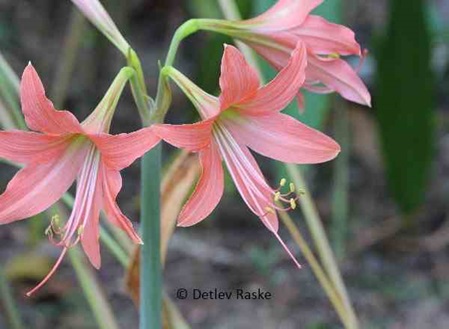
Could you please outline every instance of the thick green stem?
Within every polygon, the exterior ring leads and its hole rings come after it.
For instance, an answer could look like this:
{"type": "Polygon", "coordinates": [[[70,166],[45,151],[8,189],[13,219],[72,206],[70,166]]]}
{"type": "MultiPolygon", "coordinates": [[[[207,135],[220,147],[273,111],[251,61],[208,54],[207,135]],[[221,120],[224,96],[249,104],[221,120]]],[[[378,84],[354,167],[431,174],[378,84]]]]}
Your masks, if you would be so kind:
{"type": "Polygon", "coordinates": [[[158,145],[144,156],[142,162],[141,175],[142,187],[141,196],[141,233],[144,244],[141,248],[140,289],[140,329],[157,329],[161,328],[162,292],[162,271],[160,253],[160,180],[161,158],[161,145],[158,145]]]}
{"type": "Polygon", "coordinates": [[[3,307],[8,320],[10,324],[11,329],[21,329],[25,328],[24,326],[17,306],[11,292],[11,289],[5,276],[2,270],[0,270],[0,295],[3,303],[3,307]]]}
{"type": "MultiPolygon", "coordinates": [[[[142,186],[141,197],[141,233],[144,244],[141,248],[140,289],[140,329],[159,329],[162,325],[161,313],[162,309],[162,270],[160,252],[160,192],[161,150],[161,146],[159,145],[144,156],[142,160],[141,177],[142,186]]],[[[171,103],[171,92],[167,77],[163,74],[161,69],[157,94],[154,106],[151,113],[149,123],[156,123],[163,122],[166,113],[171,103]]],[[[175,58],[177,50],[182,39],[193,33],[197,30],[195,20],[190,20],[183,24],[176,32],[170,46],[165,64],[171,65],[175,58]]]]}
{"type": "MultiPolygon", "coordinates": [[[[158,145],[143,156],[141,163],[141,236],[144,244],[141,248],[140,289],[140,329],[160,329],[162,325],[162,269],[160,253],[160,192],[161,150],[161,146],[158,145]]],[[[156,121],[150,117],[150,103],[147,94],[141,65],[136,53],[131,49],[128,55],[128,64],[136,70],[137,74],[137,79],[131,80],[131,84],[134,97],[141,116],[143,125],[147,126],[160,121],[156,121]]],[[[166,111],[159,108],[156,106],[153,110],[162,122],[164,114],[159,114],[166,111]]]]}

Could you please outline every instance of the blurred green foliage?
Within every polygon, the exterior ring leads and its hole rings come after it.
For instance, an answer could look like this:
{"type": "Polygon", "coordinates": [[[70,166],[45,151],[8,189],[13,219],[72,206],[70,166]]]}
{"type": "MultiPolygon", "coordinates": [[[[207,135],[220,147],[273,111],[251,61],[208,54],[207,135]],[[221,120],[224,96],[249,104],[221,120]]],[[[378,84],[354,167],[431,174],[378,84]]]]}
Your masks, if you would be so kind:
{"type": "Polygon", "coordinates": [[[420,206],[423,201],[433,150],[433,138],[434,132],[433,115],[434,81],[430,67],[430,39],[426,17],[424,0],[397,0],[390,2],[390,16],[384,39],[378,53],[378,71],[375,105],[387,174],[388,183],[394,198],[404,214],[410,214],[420,206]]]}

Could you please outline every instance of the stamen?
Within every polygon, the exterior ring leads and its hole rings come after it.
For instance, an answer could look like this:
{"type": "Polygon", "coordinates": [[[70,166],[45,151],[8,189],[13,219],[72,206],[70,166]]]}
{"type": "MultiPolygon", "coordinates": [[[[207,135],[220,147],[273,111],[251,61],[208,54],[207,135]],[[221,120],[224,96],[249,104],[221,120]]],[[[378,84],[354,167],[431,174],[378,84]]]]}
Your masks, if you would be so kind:
{"type": "Polygon", "coordinates": [[[295,184],[291,182],[289,185],[290,191],[292,193],[294,193],[296,189],[295,184]]]}
{"type": "Polygon", "coordinates": [[[54,231],[53,233],[53,229],[51,225],[50,225],[45,229],[44,234],[49,237],[53,237],[54,231]]]}
{"type": "Polygon", "coordinates": [[[277,202],[280,200],[281,194],[278,190],[276,193],[275,191],[274,197],[274,201],[277,202]]]}
{"type": "Polygon", "coordinates": [[[282,239],[277,232],[273,232],[273,233],[284,249],[295,264],[298,268],[299,269],[303,268],[302,267],[295,257],[291,251],[282,239]]]}
{"type": "Polygon", "coordinates": [[[51,223],[50,225],[52,228],[53,232],[59,235],[63,233],[64,229],[60,227],[60,218],[58,214],[54,214],[51,219],[51,223]]]}
{"type": "Polygon", "coordinates": [[[292,181],[288,185],[289,189],[288,193],[281,193],[281,188],[287,184],[287,181],[284,177],[280,182],[280,187],[273,191],[273,201],[274,205],[270,208],[280,211],[286,211],[295,210],[297,207],[297,202],[299,199],[300,195],[304,195],[305,191],[300,189],[296,190],[296,186],[292,181]],[[282,203],[288,204],[288,207],[282,207],[282,203]]]}
{"type": "Polygon", "coordinates": [[[291,209],[295,210],[297,206],[296,204],[296,200],[293,198],[291,198],[290,201],[290,205],[291,209]]]}
{"type": "Polygon", "coordinates": [[[340,54],[336,53],[330,53],[332,54],[328,54],[328,58],[337,59],[341,58],[340,57],[340,54]]]}
{"type": "Polygon", "coordinates": [[[89,154],[78,176],[77,193],[73,209],[69,218],[63,227],[59,226],[61,222],[58,213],[52,217],[50,225],[45,229],[45,233],[48,237],[51,243],[63,248],[61,254],[50,271],[45,277],[37,286],[27,293],[27,296],[30,296],[42,287],[50,278],[55,272],[60,265],[68,249],[79,243],[83,234],[94,204],[100,159],[100,154],[93,145],[89,154]]]}
{"type": "Polygon", "coordinates": [[[50,278],[55,272],[60,265],[68,249],[66,248],[64,248],[61,254],[56,262],[50,271],[42,281],[34,288],[25,294],[28,298],[43,286],[47,283],[50,278]]]}
{"type": "Polygon", "coordinates": [[[265,207],[265,209],[266,213],[263,215],[267,215],[268,213],[275,214],[275,212],[273,208],[269,207],[265,207]]]}

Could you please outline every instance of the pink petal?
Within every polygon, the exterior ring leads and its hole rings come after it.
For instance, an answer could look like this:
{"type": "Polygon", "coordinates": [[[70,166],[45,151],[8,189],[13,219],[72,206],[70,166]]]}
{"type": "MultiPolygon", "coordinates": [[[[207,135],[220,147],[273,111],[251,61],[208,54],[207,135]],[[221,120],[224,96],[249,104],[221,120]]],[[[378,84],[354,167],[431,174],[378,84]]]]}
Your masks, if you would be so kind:
{"type": "Polygon", "coordinates": [[[29,163],[39,164],[47,163],[61,156],[69,146],[72,136],[43,135],[38,133],[15,130],[10,131],[0,131],[0,157],[16,163],[28,164],[29,163]]]}
{"type": "Polygon", "coordinates": [[[238,103],[238,107],[248,112],[258,113],[267,112],[275,112],[280,111],[286,107],[297,95],[299,89],[303,84],[305,80],[305,70],[307,63],[307,56],[306,49],[303,43],[299,42],[296,49],[292,53],[291,57],[288,63],[271,82],[259,89],[255,98],[246,102],[238,103]]]}
{"type": "Polygon", "coordinates": [[[260,83],[257,72],[248,64],[241,52],[234,47],[226,44],[221,64],[221,74],[219,82],[221,90],[220,101],[220,108],[223,110],[238,102],[250,99],[254,96],[259,87],[260,83]]]}
{"type": "Polygon", "coordinates": [[[242,22],[242,25],[251,27],[260,31],[285,30],[293,28],[301,24],[306,18],[309,13],[320,4],[324,0],[279,0],[275,5],[262,14],[254,18],[242,22]]]}
{"type": "Polygon", "coordinates": [[[72,144],[61,158],[53,159],[48,163],[40,165],[31,164],[17,173],[9,183],[5,191],[0,197],[0,224],[5,224],[33,216],[47,209],[61,197],[69,188],[73,183],[87,153],[87,145],[77,142],[72,144]]]}
{"type": "Polygon", "coordinates": [[[103,134],[89,135],[89,137],[95,144],[102,154],[103,160],[109,168],[119,171],[129,166],[137,159],[154,147],[160,140],[158,136],[154,134],[152,127],[147,127],[131,133],[126,134],[126,133],[115,135],[103,134]]]}
{"type": "Polygon", "coordinates": [[[28,64],[23,73],[21,82],[20,91],[22,110],[24,114],[27,125],[32,130],[53,134],[77,133],[82,131],[80,124],[73,114],[67,111],[59,111],[54,108],[52,102],[46,98],[44,88],[40,79],[32,64],[28,64]]]}
{"type": "Polygon", "coordinates": [[[209,145],[211,138],[212,127],[215,121],[215,117],[207,120],[192,124],[177,125],[161,124],[152,125],[154,133],[167,142],[178,148],[184,148],[190,151],[197,151],[209,145]]]}
{"type": "MultiPolygon", "coordinates": [[[[289,49],[291,49],[294,47],[287,47],[284,49],[277,49],[262,45],[252,42],[246,42],[249,46],[255,50],[258,54],[277,70],[280,71],[286,66],[290,59],[290,53],[289,49]]],[[[276,39],[277,34],[273,34],[273,37],[276,39]]],[[[288,37],[291,38],[291,36],[288,37]]]]}
{"type": "Polygon", "coordinates": [[[331,23],[319,16],[309,15],[301,26],[291,32],[297,36],[306,43],[307,48],[314,54],[330,54],[335,53],[341,55],[361,55],[360,45],[356,42],[354,32],[345,26],[331,23]]]}
{"type": "Polygon", "coordinates": [[[178,225],[184,227],[194,225],[206,218],[215,208],[219,202],[224,192],[224,178],[221,158],[215,143],[210,143],[208,147],[202,150],[199,154],[200,161],[202,168],[202,174],[193,193],[181,211],[178,220],[178,225]]]}
{"type": "Polygon", "coordinates": [[[133,241],[138,244],[143,244],[140,238],[134,229],[132,224],[130,220],[123,214],[116,202],[117,195],[121,189],[122,185],[122,179],[119,172],[114,170],[109,169],[104,165],[100,168],[101,172],[103,191],[103,207],[107,217],[110,222],[119,228],[126,232],[133,241]]]}
{"type": "Polygon", "coordinates": [[[307,78],[311,80],[317,80],[341,94],[341,96],[348,100],[364,105],[371,106],[371,97],[369,92],[364,83],[350,65],[343,60],[339,59],[322,59],[313,55],[308,55],[308,65],[306,70],[307,78]]]}
{"type": "Polygon", "coordinates": [[[335,141],[324,134],[301,123],[295,119],[287,115],[280,113],[252,116],[243,116],[225,120],[226,125],[238,141],[248,146],[255,151],[265,156],[287,163],[308,164],[319,163],[331,160],[337,156],[340,151],[340,147],[335,141]]]}
{"type": "Polygon", "coordinates": [[[278,229],[278,221],[276,212],[267,212],[267,207],[272,208],[273,204],[273,192],[266,182],[262,173],[256,161],[246,146],[238,143],[238,142],[225,127],[221,125],[214,131],[214,137],[219,147],[221,155],[226,164],[230,174],[240,194],[245,202],[252,212],[258,216],[269,230],[276,233],[278,229]]]}
{"type": "Polygon", "coordinates": [[[102,190],[101,181],[97,180],[96,188],[92,205],[89,214],[83,214],[88,217],[86,221],[86,224],[81,235],[81,242],[83,249],[92,265],[98,270],[101,266],[101,259],[99,239],[100,237],[99,229],[100,225],[99,220],[100,212],[102,205],[102,190]]]}

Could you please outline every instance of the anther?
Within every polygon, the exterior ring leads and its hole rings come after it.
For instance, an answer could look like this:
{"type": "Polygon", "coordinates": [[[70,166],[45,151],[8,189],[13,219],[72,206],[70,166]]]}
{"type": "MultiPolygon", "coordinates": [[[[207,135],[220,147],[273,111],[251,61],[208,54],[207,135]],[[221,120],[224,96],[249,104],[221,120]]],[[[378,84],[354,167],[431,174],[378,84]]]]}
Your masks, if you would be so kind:
{"type": "Polygon", "coordinates": [[[269,207],[265,207],[266,212],[268,213],[275,214],[275,212],[273,208],[269,207]]]}
{"type": "Polygon", "coordinates": [[[58,214],[56,214],[52,216],[51,221],[52,225],[55,225],[56,227],[59,226],[60,220],[60,218],[58,214]]]}
{"type": "Polygon", "coordinates": [[[328,55],[329,58],[338,59],[340,58],[340,55],[337,53],[332,53],[328,55]]]}
{"type": "Polygon", "coordinates": [[[47,227],[44,232],[46,236],[53,236],[53,229],[51,225],[47,227]]]}
{"type": "Polygon", "coordinates": [[[291,194],[292,193],[294,193],[296,189],[295,184],[294,183],[290,183],[289,186],[291,194]]]}
{"type": "Polygon", "coordinates": [[[292,210],[296,209],[297,206],[296,201],[294,198],[291,198],[290,201],[290,206],[292,210]]]}
{"type": "Polygon", "coordinates": [[[78,236],[81,236],[83,234],[84,230],[84,226],[82,225],[78,227],[77,232],[78,236]]]}
{"type": "Polygon", "coordinates": [[[274,201],[277,202],[280,200],[281,194],[278,190],[276,193],[275,191],[274,197],[274,201]]]}
{"type": "Polygon", "coordinates": [[[281,187],[285,186],[286,182],[287,182],[285,178],[282,178],[280,181],[280,185],[281,187]]]}

